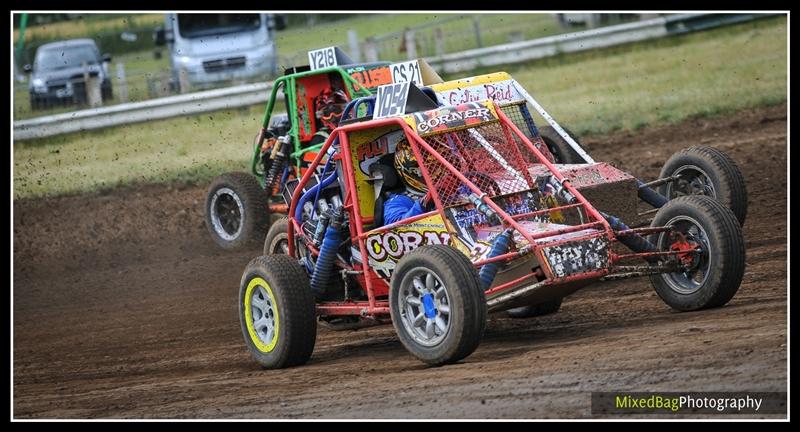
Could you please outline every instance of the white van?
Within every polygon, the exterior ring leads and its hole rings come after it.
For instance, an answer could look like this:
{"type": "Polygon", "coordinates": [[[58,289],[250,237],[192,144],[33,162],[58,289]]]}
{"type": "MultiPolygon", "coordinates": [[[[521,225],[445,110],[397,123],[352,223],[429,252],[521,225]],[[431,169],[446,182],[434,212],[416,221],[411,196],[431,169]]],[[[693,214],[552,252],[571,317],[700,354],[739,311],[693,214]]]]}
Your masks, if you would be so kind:
{"type": "Polygon", "coordinates": [[[171,85],[178,89],[186,85],[203,88],[224,81],[244,80],[255,77],[269,78],[277,73],[277,57],[274,34],[277,25],[283,29],[282,19],[276,17],[272,14],[224,14],[172,13],[165,15],[165,27],[156,29],[155,39],[157,45],[166,45],[168,49],[172,73],[171,85]]]}

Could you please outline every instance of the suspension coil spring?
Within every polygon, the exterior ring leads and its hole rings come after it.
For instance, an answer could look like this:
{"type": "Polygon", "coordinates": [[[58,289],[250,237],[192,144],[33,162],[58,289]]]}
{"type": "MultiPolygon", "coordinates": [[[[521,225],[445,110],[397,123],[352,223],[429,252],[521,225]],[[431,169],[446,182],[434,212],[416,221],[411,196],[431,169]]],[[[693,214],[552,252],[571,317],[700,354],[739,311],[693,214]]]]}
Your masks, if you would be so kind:
{"type": "Polygon", "coordinates": [[[333,272],[333,268],[337,257],[337,251],[340,245],[340,233],[343,222],[343,215],[341,207],[333,210],[330,216],[330,222],[326,230],[315,266],[311,282],[311,288],[318,302],[322,300],[325,296],[333,272]]]}
{"type": "Polygon", "coordinates": [[[270,192],[275,186],[275,181],[280,178],[280,174],[283,170],[288,159],[290,140],[289,142],[289,137],[279,137],[276,143],[271,156],[272,162],[269,170],[265,178],[265,189],[270,192]]]}

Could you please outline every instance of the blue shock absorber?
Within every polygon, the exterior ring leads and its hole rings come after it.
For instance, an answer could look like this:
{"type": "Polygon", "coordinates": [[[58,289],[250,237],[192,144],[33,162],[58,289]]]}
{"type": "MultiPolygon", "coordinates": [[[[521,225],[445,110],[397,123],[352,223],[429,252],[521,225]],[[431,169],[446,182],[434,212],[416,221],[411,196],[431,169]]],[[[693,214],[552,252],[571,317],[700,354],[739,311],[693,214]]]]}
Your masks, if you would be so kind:
{"type": "MultiPolygon", "coordinates": [[[[487,258],[492,258],[507,253],[510,248],[513,230],[509,228],[496,237],[496,238],[489,254],[487,258]]],[[[485,289],[488,289],[491,285],[501,265],[497,262],[482,265],[479,275],[485,289]]]]}
{"type": "Polygon", "coordinates": [[[332,273],[334,264],[337,257],[337,253],[340,243],[340,231],[343,221],[343,214],[339,206],[331,212],[330,223],[326,231],[315,266],[311,282],[311,288],[318,302],[325,296],[332,273]]]}
{"type": "Polygon", "coordinates": [[[637,179],[638,191],[638,195],[642,200],[656,208],[660,208],[664,205],[669,201],[668,199],[651,188],[645,185],[642,181],[637,179]]]}
{"type": "MultiPolygon", "coordinates": [[[[644,237],[636,233],[623,236],[617,236],[617,240],[624,245],[633,251],[639,253],[648,253],[657,252],[658,250],[653,244],[644,237]]],[[[630,229],[622,220],[614,216],[604,212],[600,212],[602,216],[606,219],[613,230],[618,231],[624,231],[630,229]]],[[[651,263],[658,263],[658,258],[653,256],[648,256],[644,259],[651,263]]]]}

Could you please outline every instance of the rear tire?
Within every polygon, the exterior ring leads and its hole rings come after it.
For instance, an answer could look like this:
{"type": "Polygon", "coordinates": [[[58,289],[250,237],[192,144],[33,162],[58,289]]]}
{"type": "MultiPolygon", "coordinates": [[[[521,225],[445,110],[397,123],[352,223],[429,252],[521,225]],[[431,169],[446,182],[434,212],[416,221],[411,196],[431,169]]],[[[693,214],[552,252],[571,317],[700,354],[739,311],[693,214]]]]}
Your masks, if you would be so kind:
{"type": "Polygon", "coordinates": [[[563,299],[558,299],[534,305],[529,305],[513,308],[507,311],[509,317],[514,318],[528,318],[542,316],[555,313],[560,309],[563,299]]]}
{"type": "Polygon", "coordinates": [[[267,233],[264,244],[264,249],[263,251],[264,255],[279,254],[288,254],[288,224],[289,222],[287,217],[282,217],[274,222],[267,233]]]}
{"type": "Polygon", "coordinates": [[[307,274],[296,260],[286,255],[271,255],[254,258],[246,268],[240,284],[239,303],[240,323],[246,345],[256,361],[265,368],[276,369],[305,364],[312,354],[316,339],[316,316],[315,305],[307,274]]]}
{"type": "Polygon", "coordinates": [[[240,172],[222,174],[214,179],[208,189],[205,211],[206,226],[215,242],[222,247],[229,250],[262,245],[268,228],[270,219],[267,195],[261,187],[257,179],[252,175],[240,172]]]}
{"type": "MultiPolygon", "coordinates": [[[[721,306],[727,303],[739,289],[745,269],[745,247],[741,228],[732,210],[710,197],[699,195],[678,197],[664,205],[656,214],[651,226],[661,226],[672,225],[685,234],[686,240],[701,246],[701,252],[691,255],[691,267],[685,272],[679,272],[660,274],[650,276],[651,282],[660,298],[672,308],[682,311],[690,311],[721,306]]],[[[651,236],[650,241],[660,250],[668,250],[673,242],[668,233],[659,233],[651,236]]]]}
{"type": "Polygon", "coordinates": [[[720,202],[732,210],[740,224],[744,224],[747,212],[747,192],[744,178],[735,161],[725,153],[717,149],[704,146],[695,146],[681,150],[668,159],[661,171],[660,178],[669,177],[675,175],[681,175],[686,179],[679,182],[670,182],[659,187],[659,192],[669,200],[684,195],[699,194],[709,196],[720,202]]]}
{"type": "Polygon", "coordinates": [[[423,362],[436,366],[456,362],[470,355],[478,346],[485,330],[487,313],[485,295],[477,272],[468,258],[458,250],[448,245],[426,245],[417,248],[400,260],[392,276],[389,299],[392,321],[399,338],[406,349],[423,362]]]}
{"type": "MultiPolygon", "coordinates": [[[[560,136],[552,126],[545,126],[539,129],[539,133],[558,164],[580,164],[585,162],[571,146],[567,142],[564,138],[560,136]]],[[[576,135],[567,128],[562,126],[562,127],[580,146],[580,142],[576,135]]]]}

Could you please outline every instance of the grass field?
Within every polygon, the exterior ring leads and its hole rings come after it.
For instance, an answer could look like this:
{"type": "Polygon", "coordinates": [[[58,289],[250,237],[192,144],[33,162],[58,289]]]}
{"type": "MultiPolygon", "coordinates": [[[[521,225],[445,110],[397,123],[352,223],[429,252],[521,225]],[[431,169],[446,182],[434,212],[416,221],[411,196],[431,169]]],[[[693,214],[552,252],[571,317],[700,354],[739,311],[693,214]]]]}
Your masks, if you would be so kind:
{"type": "MultiPolygon", "coordinates": [[[[582,135],[620,129],[634,130],[649,123],[676,122],[689,117],[729,112],[747,107],[784,102],[787,96],[787,21],[782,17],[660,40],[588,53],[568,55],[507,69],[560,122],[582,135]]],[[[252,140],[257,131],[263,107],[173,119],[14,143],[14,197],[21,197],[89,191],[131,182],[204,181],[226,170],[248,170],[252,140]]]]}
{"type": "MultiPolygon", "coordinates": [[[[147,25],[155,26],[164,23],[164,16],[160,14],[134,14],[121,13],[117,14],[105,14],[101,16],[85,15],[88,19],[79,19],[39,25],[30,25],[25,29],[26,40],[41,39],[62,39],[79,38],[99,31],[147,25]]],[[[16,44],[19,34],[19,29],[14,29],[13,37],[16,44]]]]}

